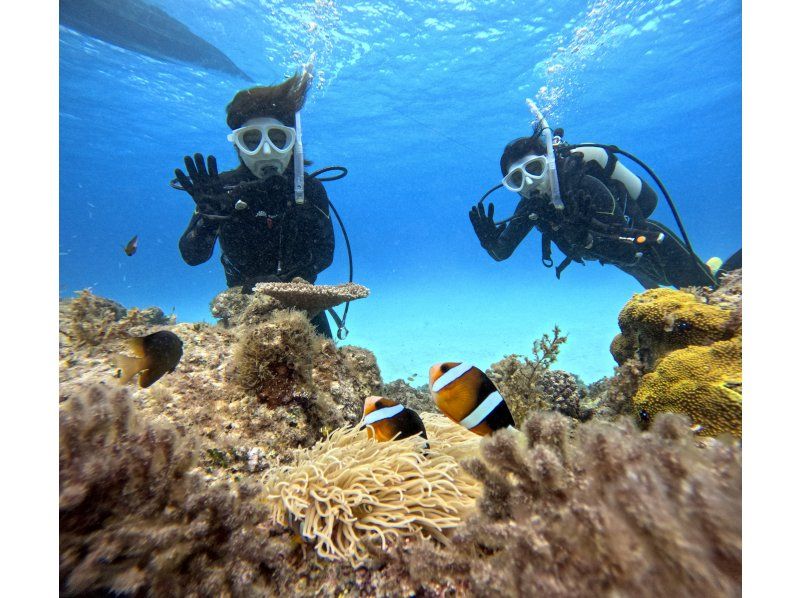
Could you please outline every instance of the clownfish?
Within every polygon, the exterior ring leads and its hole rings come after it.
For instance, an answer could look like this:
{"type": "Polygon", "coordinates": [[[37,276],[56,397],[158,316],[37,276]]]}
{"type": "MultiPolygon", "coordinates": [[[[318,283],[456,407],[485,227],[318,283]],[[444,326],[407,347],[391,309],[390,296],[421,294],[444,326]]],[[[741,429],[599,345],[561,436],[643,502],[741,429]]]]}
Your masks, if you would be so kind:
{"type": "Polygon", "coordinates": [[[490,434],[496,430],[515,425],[513,417],[507,405],[494,384],[484,372],[469,363],[448,362],[434,365],[429,369],[429,387],[436,405],[448,418],[475,433],[482,436],[490,434]]]}
{"type": "Polygon", "coordinates": [[[421,432],[420,436],[427,440],[426,430],[420,416],[413,410],[385,397],[371,396],[365,400],[364,411],[361,429],[366,427],[370,438],[375,438],[381,442],[410,437],[421,432]]]}

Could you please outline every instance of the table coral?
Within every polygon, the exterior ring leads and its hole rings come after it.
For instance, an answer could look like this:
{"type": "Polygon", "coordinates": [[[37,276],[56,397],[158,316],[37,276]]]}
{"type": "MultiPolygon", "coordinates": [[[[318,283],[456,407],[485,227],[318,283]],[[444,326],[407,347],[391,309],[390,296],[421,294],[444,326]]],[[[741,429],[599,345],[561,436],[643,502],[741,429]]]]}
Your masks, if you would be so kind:
{"type": "Polygon", "coordinates": [[[306,310],[311,318],[321,311],[347,302],[367,297],[370,293],[368,288],[352,282],[338,285],[313,285],[300,279],[287,283],[257,283],[254,288],[254,295],[265,295],[275,298],[288,307],[306,310]]]}
{"type": "Polygon", "coordinates": [[[710,346],[694,346],[672,352],[660,361],[654,372],[645,375],[633,400],[635,407],[649,413],[676,412],[688,414],[694,423],[701,426],[700,434],[712,436],[728,432],[740,438],[742,431],[742,351],[741,336],[730,340],[716,342],[710,346]]]}
{"type": "Polygon", "coordinates": [[[442,537],[442,532],[457,525],[472,508],[481,487],[458,465],[458,460],[476,454],[479,439],[438,414],[421,414],[428,433],[430,449],[423,450],[423,442],[417,436],[385,444],[369,438],[365,432],[354,428],[344,428],[336,431],[324,440],[298,454],[297,463],[271,475],[263,495],[274,519],[287,527],[297,521],[301,536],[312,543],[320,556],[335,560],[346,560],[355,566],[367,560],[372,542],[379,543],[383,549],[403,538],[442,537]]]}

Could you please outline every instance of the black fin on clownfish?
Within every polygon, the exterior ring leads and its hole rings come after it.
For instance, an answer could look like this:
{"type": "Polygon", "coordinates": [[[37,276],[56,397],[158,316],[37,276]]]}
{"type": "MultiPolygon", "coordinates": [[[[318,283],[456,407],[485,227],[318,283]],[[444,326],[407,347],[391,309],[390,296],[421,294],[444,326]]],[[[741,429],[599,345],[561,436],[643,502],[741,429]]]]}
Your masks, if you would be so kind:
{"type": "Polygon", "coordinates": [[[447,362],[436,364],[431,367],[429,373],[429,387],[436,405],[447,417],[479,435],[487,435],[499,429],[515,425],[513,417],[505,401],[494,384],[482,370],[468,363],[447,362]]]}
{"type": "MultiPolygon", "coordinates": [[[[427,440],[426,430],[420,416],[413,410],[385,397],[372,396],[365,399],[364,411],[361,428],[367,428],[369,436],[375,438],[380,442],[411,437],[419,434],[423,438],[427,440]]],[[[429,448],[426,442],[425,448],[429,448]]]]}

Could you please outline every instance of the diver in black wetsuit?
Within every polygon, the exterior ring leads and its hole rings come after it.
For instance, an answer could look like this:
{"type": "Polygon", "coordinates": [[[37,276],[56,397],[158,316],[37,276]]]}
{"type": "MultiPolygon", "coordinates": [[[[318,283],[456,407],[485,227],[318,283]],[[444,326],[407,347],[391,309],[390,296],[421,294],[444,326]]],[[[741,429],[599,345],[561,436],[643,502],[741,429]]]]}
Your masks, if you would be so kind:
{"type": "Polygon", "coordinates": [[[542,263],[552,268],[551,242],[567,257],[556,267],[557,278],[570,262],[598,261],[602,264],[612,264],[636,278],[646,289],[664,285],[677,287],[717,285],[716,274],[741,266],[741,250],[722,265],[717,257],[705,264],[666,226],[649,218],[656,206],[657,196],[650,186],[622,164],[613,153],[601,147],[571,147],[562,140],[563,130],[557,128],[553,137],[542,117],[533,136],[514,140],[506,146],[500,162],[504,181],[490,192],[503,186],[520,194],[521,198],[512,218],[495,224],[493,203],[485,212],[482,200],[470,210],[470,219],[481,244],[496,261],[508,258],[533,227],[542,233],[542,263]],[[555,167],[554,171],[549,170],[550,160],[555,167]]]}
{"type": "MultiPolygon", "coordinates": [[[[201,154],[184,158],[187,174],[176,168],[174,185],[188,192],[197,205],[188,227],[178,243],[184,262],[193,266],[208,261],[218,238],[222,251],[221,260],[229,287],[242,285],[242,293],[250,293],[256,282],[288,282],[297,276],[313,284],[319,272],[331,265],[334,249],[334,237],[326,191],[321,183],[304,172],[301,179],[294,174],[303,170],[302,150],[298,138],[299,116],[311,77],[305,73],[290,78],[280,85],[247,89],[239,92],[227,107],[227,123],[233,131],[227,138],[233,143],[241,162],[236,169],[218,173],[216,159],[208,155],[207,164],[201,154]]],[[[311,320],[321,335],[332,336],[325,312],[321,313],[311,320]]]]}

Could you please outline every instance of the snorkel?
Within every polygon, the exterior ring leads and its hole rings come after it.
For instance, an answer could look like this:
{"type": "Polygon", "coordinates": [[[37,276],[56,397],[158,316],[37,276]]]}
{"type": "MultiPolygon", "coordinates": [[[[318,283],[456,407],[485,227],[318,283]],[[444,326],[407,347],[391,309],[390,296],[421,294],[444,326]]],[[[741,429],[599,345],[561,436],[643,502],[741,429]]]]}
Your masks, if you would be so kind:
{"type": "Polygon", "coordinates": [[[304,188],[304,166],[300,111],[295,114],[295,130],[296,138],[293,150],[294,152],[294,183],[295,205],[303,205],[305,201],[304,188]]]}
{"type": "Polygon", "coordinates": [[[552,132],[544,116],[533,101],[528,98],[526,101],[531,111],[536,118],[536,123],[540,126],[545,140],[548,175],[551,191],[551,203],[556,210],[564,210],[564,205],[561,198],[556,166],[555,154],[553,144],[553,137],[552,132]]]}

